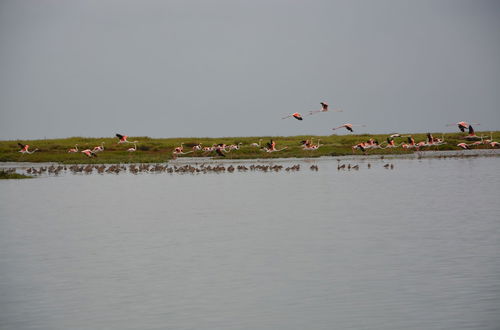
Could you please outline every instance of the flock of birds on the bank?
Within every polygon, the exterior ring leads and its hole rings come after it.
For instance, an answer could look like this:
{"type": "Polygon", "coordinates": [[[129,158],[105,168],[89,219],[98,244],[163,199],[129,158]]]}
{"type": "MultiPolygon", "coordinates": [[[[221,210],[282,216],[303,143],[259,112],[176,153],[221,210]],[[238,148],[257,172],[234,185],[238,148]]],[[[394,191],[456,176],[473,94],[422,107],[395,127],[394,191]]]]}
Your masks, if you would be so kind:
{"type": "MultiPolygon", "coordinates": [[[[386,141],[380,143],[375,139],[370,139],[352,146],[353,153],[358,150],[364,153],[372,149],[377,149],[398,148],[419,150],[421,148],[439,146],[445,144],[444,137],[444,133],[441,139],[433,137],[431,133],[427,133],[427,139],[424,141],[416,142],[414,138],[410,135],[403,135],[396,133],[387,137],[386,141]],[[406,143],[404,140],[397,144],[394,140],[398,138],[406,139],[406,143]]],[[[181,145],[173,149],[172,154],[174,158],[196,152],[202,152],[205,157],[214,152],[220,156],[225,157],[225,154],[231,151],[240,149],[242,143],[228,145],[224,143],[214,144],[211,146],[203,146],[199,144],[192,146],[191,150],[186,150],[183,142],[181,145]]],[[[472,124],[479,125],[478,123],[469,123],[463,121],[445,126],[457,125],[461,132],[468,130],[468,135],[463,138],[467,141],[456,145],[463,149],[469,149],[483,145],[487,145],[493,148],[500,148],[500,143],[493,140],[492,135],[488,140],[486,136],[477,136],[473,128],[472,124]]],[[[104,141],[100,145],[90,149],[79,150],[77,144],[66,152],[70,153],[81,153],[90,158],[97,157],[97,154],[104,151],[104,141]]],[[[272,139],[263,146],[261,138],[258,143],[252,143],[250,147],[256,147],[265,152],[270,153],[282,151],[288,148],[287,146],[280,148],[276,148],[276,142],[272,139]]],[[[133,144],[134,146],[127,149],[126,151],[132,153],[137,151],[137,145],[139,141],[128,141],[128,136],[120,134],[115,134],[118,139],[117,144],[133,144]]],[[[310,140],[301,141],[301,148],[304,150],[314,151],[320,148],[320,139],[315,144],[311,138],[310,140]]],[[[356,124],[346,123],[331,129],[334,130],[344,128],[350,132],[354,132],[353,127],[360,126],[364,127],[367,125],[361,124],[356,124]]],[[[321,109],[309,111],[308,115],[313,115],[318,113],[329,112],[329,105],[321,101],[321,109]]],[[[23,154],[32,154],[40,149],[37,148],[30,152],[28,144],[17,143],[22,149],[18,151],[23,154]]],[[[302,114],[295,112],[284,117],[281,119],[294,118],[298,120],[303,120],[302,114]]],[[[333,111],[341,112],[343,109],[334,109],[333,111]]]]}

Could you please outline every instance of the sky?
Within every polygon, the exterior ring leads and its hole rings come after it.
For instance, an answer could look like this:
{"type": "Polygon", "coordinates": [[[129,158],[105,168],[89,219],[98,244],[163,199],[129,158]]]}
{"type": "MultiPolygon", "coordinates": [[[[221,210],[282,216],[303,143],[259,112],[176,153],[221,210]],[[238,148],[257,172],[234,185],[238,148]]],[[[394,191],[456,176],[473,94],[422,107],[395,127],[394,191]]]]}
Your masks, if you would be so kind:
{"type": "Polygon", "coordinates": [[[445,126],[462,120],[481,124],[476,130],[500,130],[500,1],[422,0],[333,1],[329,0],[85,0],[0,0],[0,139],[39,139],[77,136],[94,137],[110,137],[117,133],[133,136],[178,137],[328,135],[333,133],[331,128],[347,123],[367,125],[354,130],[359,133],[451,132],[459,129],[445,126]],[[305,115],[311,110],[320,109],[320,101],[344,111],[305,115]],[[280,118],[295,111],[303,114],[304,121],[280,118]]]}

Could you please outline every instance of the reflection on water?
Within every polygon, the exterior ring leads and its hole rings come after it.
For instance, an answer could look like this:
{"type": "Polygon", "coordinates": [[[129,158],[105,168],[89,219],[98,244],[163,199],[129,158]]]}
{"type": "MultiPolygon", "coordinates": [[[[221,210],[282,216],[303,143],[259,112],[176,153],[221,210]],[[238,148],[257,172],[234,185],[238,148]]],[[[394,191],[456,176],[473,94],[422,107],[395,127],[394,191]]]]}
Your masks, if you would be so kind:
{"type": "Polygon", "coordinates": [[[500,242],[498,157],[462,159],[343,159],[340,164],[359,164],[359,170],[338,170],[338,162],[330,159],[274,162],[285,167],[302,164],[299,172],[236,171],[230,174],[182,175],[133,175],[128,172],[117,175],[73,175],[45,176],[32,180],[3,180],[0,184],[0,328],[5,329],[435,329],[497,329],[500,322],[500,242]],[[318,165],[319,171],[310,171],[310,165],[318,165]]]}

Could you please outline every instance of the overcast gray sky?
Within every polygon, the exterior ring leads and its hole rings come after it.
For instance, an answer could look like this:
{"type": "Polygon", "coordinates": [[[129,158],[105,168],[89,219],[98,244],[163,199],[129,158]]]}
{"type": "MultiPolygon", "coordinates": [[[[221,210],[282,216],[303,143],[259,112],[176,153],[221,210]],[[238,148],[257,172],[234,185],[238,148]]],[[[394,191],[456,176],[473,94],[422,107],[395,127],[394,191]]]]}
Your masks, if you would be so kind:
{"type": "Polygon", "coordinates": [[[49,0],[0,0],[0,139],[53,138],[75,136],[106,137],[119,132],[126,135],[155,137],[293,135],[306,134],[327,135],[332,133],[331,128],[347,122],[368,125],[357,130],[362,133],[453,131],[457,128],[444,125],[462,120],[481,123],[480,130],[500,130],[500,1],[420,0],[365,1],[275,0],[163,0],[87,0],[83,1],[49,0]],[[289,113],[319,109],[321,100],[345,110],[340,113],[323,113],[307,117],[301,122],[294,119],[280,120],[289,113]]]}

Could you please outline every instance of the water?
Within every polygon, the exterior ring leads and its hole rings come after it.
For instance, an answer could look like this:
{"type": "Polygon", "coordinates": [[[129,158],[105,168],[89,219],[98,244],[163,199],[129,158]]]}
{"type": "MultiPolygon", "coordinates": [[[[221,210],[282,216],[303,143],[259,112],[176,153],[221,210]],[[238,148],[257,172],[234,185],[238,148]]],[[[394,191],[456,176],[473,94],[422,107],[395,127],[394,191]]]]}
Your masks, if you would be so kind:
{"type": "Polygon", "coordinates": [[[338,171],[335,160],[291,161],[302,165],[301,171],[272,173],[257,172],[186,175],[175,174],[63,175],[27,180],[3,180],[0,184],[0,329],[377,329],[500,329],[500,254],[499,157],[466,159],[438,159],[342,160],[360,165],[360,171],[338,171]],[[319,165],[319,171],[309,171],[310,164],[319,165]],[[384,163],[394,164],[394,170],[383,168],[384,163]]]}

